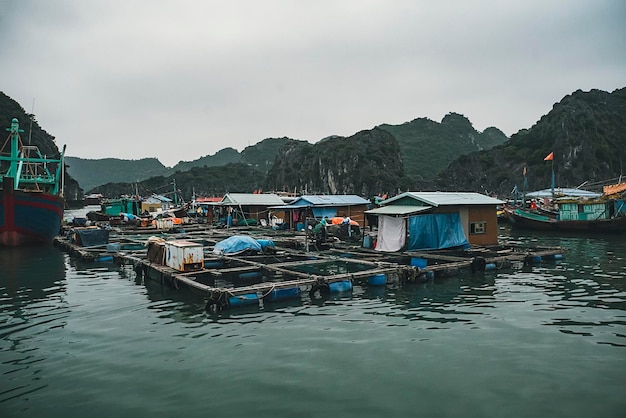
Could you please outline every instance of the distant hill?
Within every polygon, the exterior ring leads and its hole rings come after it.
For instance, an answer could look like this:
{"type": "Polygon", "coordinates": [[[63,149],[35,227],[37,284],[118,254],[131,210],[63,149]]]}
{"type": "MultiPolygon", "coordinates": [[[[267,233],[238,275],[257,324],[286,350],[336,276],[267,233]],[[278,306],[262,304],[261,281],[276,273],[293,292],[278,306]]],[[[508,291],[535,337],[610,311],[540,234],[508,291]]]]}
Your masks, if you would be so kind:
{"type": "MultiPolygon", "coordinates": [[[[168,170],[157,159],[127,160],[112,159],[94,160],[67,157],[68,172],[78,180],[85,191],[101,191],[108,196],[132,192],[136,181],[142,182],[146,188],[156,192],[164,187],[169,190],[174,180],[184,193],[215,194],[231,191],[251,192],[256,189],[306,191],[310,193],[352,193],[366,195],[410,189],[421,190],[431,189],[477,191],[489,194],[508,194],[516,184],[521,188],[523,167],[527,167],[529,189],[549,188],[551,163],[542,161],[546,155],[553,151],[557,185],[570,187],[620,177],[626,158],[626,88],[610,93],[598,90],[587,92],[577,91],[561,100],[531,128],[522,130],[509,139],[497,128],[488,128],[481,132],[476,131],[465,116],[454,113],[447,114],[440,123],[422,117],[400,125],[384,124],[348,137],[329,136],[315,144],[288,138],[268,138],[239,152],[232,148],[225,148],[212,155],[181,163],[168,170]]],[[[28,117],[19,105],[3,94],[0,98],[0,113],[8,127],[12,113],[26,121],[28,117]]],[[[46,152],[54,153],[56,149],[53,138],[34,123],[32,139],[46,152]]],[[[78,187],[71,193],[78,194],[78,187]]]]}
{"type": "Polygon", "coordinates": [[[296,190],[316,194],[356,194],[364,196],[371,196],[391,191],[408,186],[409,180],[404,175],[403,165],[398,142],[394,136],[379,127],[371,130],[362,131],[348,138],[338,137],[328,138],[315,144],[303,143],[293,143],[282,148],[276,161],[266,177],[266,189],[275,190],[296,190]]]}
{"type": "Polygon", "coordinates": [[[626,87],[609,93],[601,90],[593,90],[586,92],[579,90],[565,97],[558,103],[530,129],[521,131],[511,137],[510,141],[487,151],[476,152],[460,157],[441,173],[437,181],[437,188],[451,190],[472,190],[487,193],[509,194],[516,184],[521,189],[524,179],[523,172],[526,167],[529,190],[550,188],[552,162],[543,160],[549,153],[554,152],[554,166],[557,187],[576,187],[580,185],[615,180],[625,173],[626,165],[626,87]]]}
{"type": "Polygon", "coordinates": [[[166,174],[167,169],[157,158],[146,158],[138,160],[126,160],[113,158],[97,159],[85,159],[74,157],[66,157],[66,163],[68,167],[68,172],[78,180],[81,187],[84,191],[88,191],[99,185],[109,182],[123,182],[130,183],[146,179],[154,176],[166,174]]]}
{"type": "Polygon", "coordinates": [[[383,124],[378,127],[389,132],[397,139],[404,164],[406,175],[415,180],[432,180],[453,161],[458,157],[475,151],[486,150],[506,142],[509,138],[498,129],[493,127],[487,129],[482,133],[475,130],[470,122],[465,116],[455,113],[449,113],[438,123],[426,118],[418,118],[400,125],[393,125],[383,124]]]}
{"type": "MultiPolygon", "coordinates": [[[[379,128],[392,134],[397,140],[405,172],[414,187],[425,184],[432,180],[457,157],[478,150],[487,149],[505,142],[508,138],[498,128],[488,128],[482,133],[475,130],[469,120],[463,115],[451,113],[444,117],[441,124],[425,118],[421,118],[399,125],[382,124],[379,128]]],[[[212,155],[207,155],[191,161],[181,161],[169,170],[156,160],[152,159],[139,160],[141,164],[131,160],[106,159],[106,164],[99,164],[97,160],[85,160],[74,157],[70,160],[72,173],[78,180],[85,191],[91,191],[96,186],[109,183],[140,181],[158,175],[169,176],[177,172],[184,172],[196,167],[217,167],[237,163],[247,164],[264,175],[270,172],[282,147],[312,145],[305,141],[284,137],[282,138],[267,138],[253,145],[246,147],[241,153],[230,147],[225,148],[212,155]],[[111,161],[115,161],[115,171],[108,168],[111,161]]],[[[343,137],[330,136],[321,140],[317,144],[324,144],[343,137]]]]}

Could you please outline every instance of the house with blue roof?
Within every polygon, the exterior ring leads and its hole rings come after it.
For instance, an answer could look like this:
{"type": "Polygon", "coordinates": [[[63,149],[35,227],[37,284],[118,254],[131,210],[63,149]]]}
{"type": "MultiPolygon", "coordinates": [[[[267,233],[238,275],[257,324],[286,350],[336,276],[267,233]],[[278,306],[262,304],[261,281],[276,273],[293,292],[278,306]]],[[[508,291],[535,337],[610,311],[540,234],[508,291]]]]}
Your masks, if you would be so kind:
{"type": "Polygon", "coordinates": [[[357,195],[304,195],[297,198],[288,204],[284,205],[270,207],[270,210],[279,211],[283,211],[287,214],[285,222],[289,224],[289,229],[297,229],[299,225],[302,228],[307,219],[313,219],[320,220],[324,218],[332,219],[347,216],[360,225],[364,225],[365,220],[365,216],[364,212],[369,208],[370,201],[357,195]]]}

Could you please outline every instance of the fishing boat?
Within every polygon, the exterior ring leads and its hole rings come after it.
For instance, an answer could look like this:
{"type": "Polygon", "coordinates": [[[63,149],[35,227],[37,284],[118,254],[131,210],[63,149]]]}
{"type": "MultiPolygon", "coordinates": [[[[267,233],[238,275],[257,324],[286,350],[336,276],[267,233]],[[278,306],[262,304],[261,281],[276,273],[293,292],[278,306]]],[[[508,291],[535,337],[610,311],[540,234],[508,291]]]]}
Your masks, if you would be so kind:
{"type": "Polygon", "coordinates": [[[618,198],[601,198],[592,200],[581,200],[571,199],[558,201],[558,216],[547,215],[534,211],[518,208],[507,208],[507,215],[513,226],[539,230],[571,232],[600,233],[623,233],[626,229],[626,202],[618,198]]]}
{"type": "Polygon", "coordinates": [[[17,246],[41,244],[50,244],[59,232],[64,210],[63,188],[62,184],[65,146],[57,159],[44,157],[35,145],[24,145],[20,136],[21,131],[17,118],[12,118],[11,127],[6,130],[10,132],[0,151],[0,175],[1,179],[0,202],[0,246],[17,246]]]}

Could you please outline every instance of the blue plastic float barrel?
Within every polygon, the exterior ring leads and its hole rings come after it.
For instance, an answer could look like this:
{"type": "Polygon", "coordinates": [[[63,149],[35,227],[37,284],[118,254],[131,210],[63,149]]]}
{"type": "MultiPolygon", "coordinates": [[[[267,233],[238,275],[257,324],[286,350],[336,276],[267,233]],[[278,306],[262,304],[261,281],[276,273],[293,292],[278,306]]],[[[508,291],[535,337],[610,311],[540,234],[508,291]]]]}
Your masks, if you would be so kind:
{"type": "Polygon", "coordinates": [[[329,283],[329,288],[331,293],[335,293],[346,292],[351,291],[353,287],[352,282],[349,280],[346,280],[342,281],[336,281],[338,282],[329,283]]]}
{"type": "Polygon", "coordinates": [[[387,282],[387,278],[386,274],[375,274],[377,275],[369,276],[368,279],[368,284],[372,286],[381,286],[386,284],[387,282]]]}
{"type": "Polygon", "coordinates": [[[301,291],[300,287],[292,287],[294,288],[275,289],[268,293],[263,299],[268,301],[273,302],[281,300],[296,298],[300,298],[301,291]]]}
{"type": "Polygon", "coordinates": [[[434,271],[426,271],[425,274],[426,279],[431,280],[435,278],[435,274],[434,271]]]}
{"type": "Polygon", "coordinates": [[[485,271],[490,270],[496,270],[497,267],[495,263],[487,263],[485,266],[485,271]]]}
{"type": "Polygon", "coordinates": [[[366,248],[371,248],[371,239],[369,235],[365,235],[364,238],[363,243],[363,247],[366,248]]]}
{"type": "Polygon", "coordinates": [[[246,294],[235,296],[229,297],[229,304],[231,307],[244,306],[248,305],[257,304],[259,299],[257,293],[249,293],[251,294],[246,294]]]}
{"type": "Polygon", "coordinates": [[[411,260],[411,266],[412,266],[420,268],[425,268],[427,265],[427,260],[425,259],[416,257],[412,257],[411,260]]]}
{"type": "Polygon", "coordinates": [[[207,268],[219,268],[223,266],[223,262],[221,261],[205,261],[204,263],[204,267],[207,268]]]}

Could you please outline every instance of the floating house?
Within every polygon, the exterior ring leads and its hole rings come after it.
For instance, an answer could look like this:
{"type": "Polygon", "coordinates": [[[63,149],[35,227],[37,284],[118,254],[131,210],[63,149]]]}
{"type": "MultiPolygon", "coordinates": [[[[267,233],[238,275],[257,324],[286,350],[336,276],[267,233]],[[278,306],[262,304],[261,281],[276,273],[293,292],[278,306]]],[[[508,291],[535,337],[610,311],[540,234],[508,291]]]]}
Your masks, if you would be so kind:
{"type": "Polygon", "coordinates": [[[286,215],[285,223],[288,223],[290,229],[297,229],[298,225],[303,226],[306,219],[314,218],[319,220],[325,217],[330,218],[349,216],[351,220],[355,221],[362,227],[365,222],[365,212],[370,204],[370,201],[359,196],[355,195],[305,195],[297,198],[288,204],[279,206],[271,207],[270,210],[280,210],[285,211],[286,215]]]}
{"type": "Polygon", "coordinates": [[[141,206],[141,211],[143,212],[147,211],[152,213],[169,210],[173,208],[173,203],[172,199],[164,196],[158,195],[152,195],[142,201],[141,206]]]}
{"type": "Polygon", "coordinates": [[[234,225],[251,225],[266,224],[269,217],[269,207],[283,205],[283,201],[278,195],[266,193],[259,194],[251,193],[228,193],[222,199],[220,203],[224,211],[225,218],[220,220],[229,226],[234,225]]]}
{"type": "Polygon", "coordinates": [[[132,196],[130,197],[123,197],[115,199],[106,199],[102,201],[101,206],[101,213],[106,215],[113,216],[118,216],[122,213],[127,213],[135,215],[139,215],[141,211],[141,201],[136,197],[132,196]]]}
{"type": "Polygon", "coordinates": [[[498,243],[497,238],[498,232],[496,206],[505,203],[497,199],[477,193],[465,192],[406,192],[381,202],[381,207],[366,211],[365,214],[378,216],[378,232],[375,249],[379,251],[422,250],[469,247],[469,245],[494,245],[498,243]]]}

